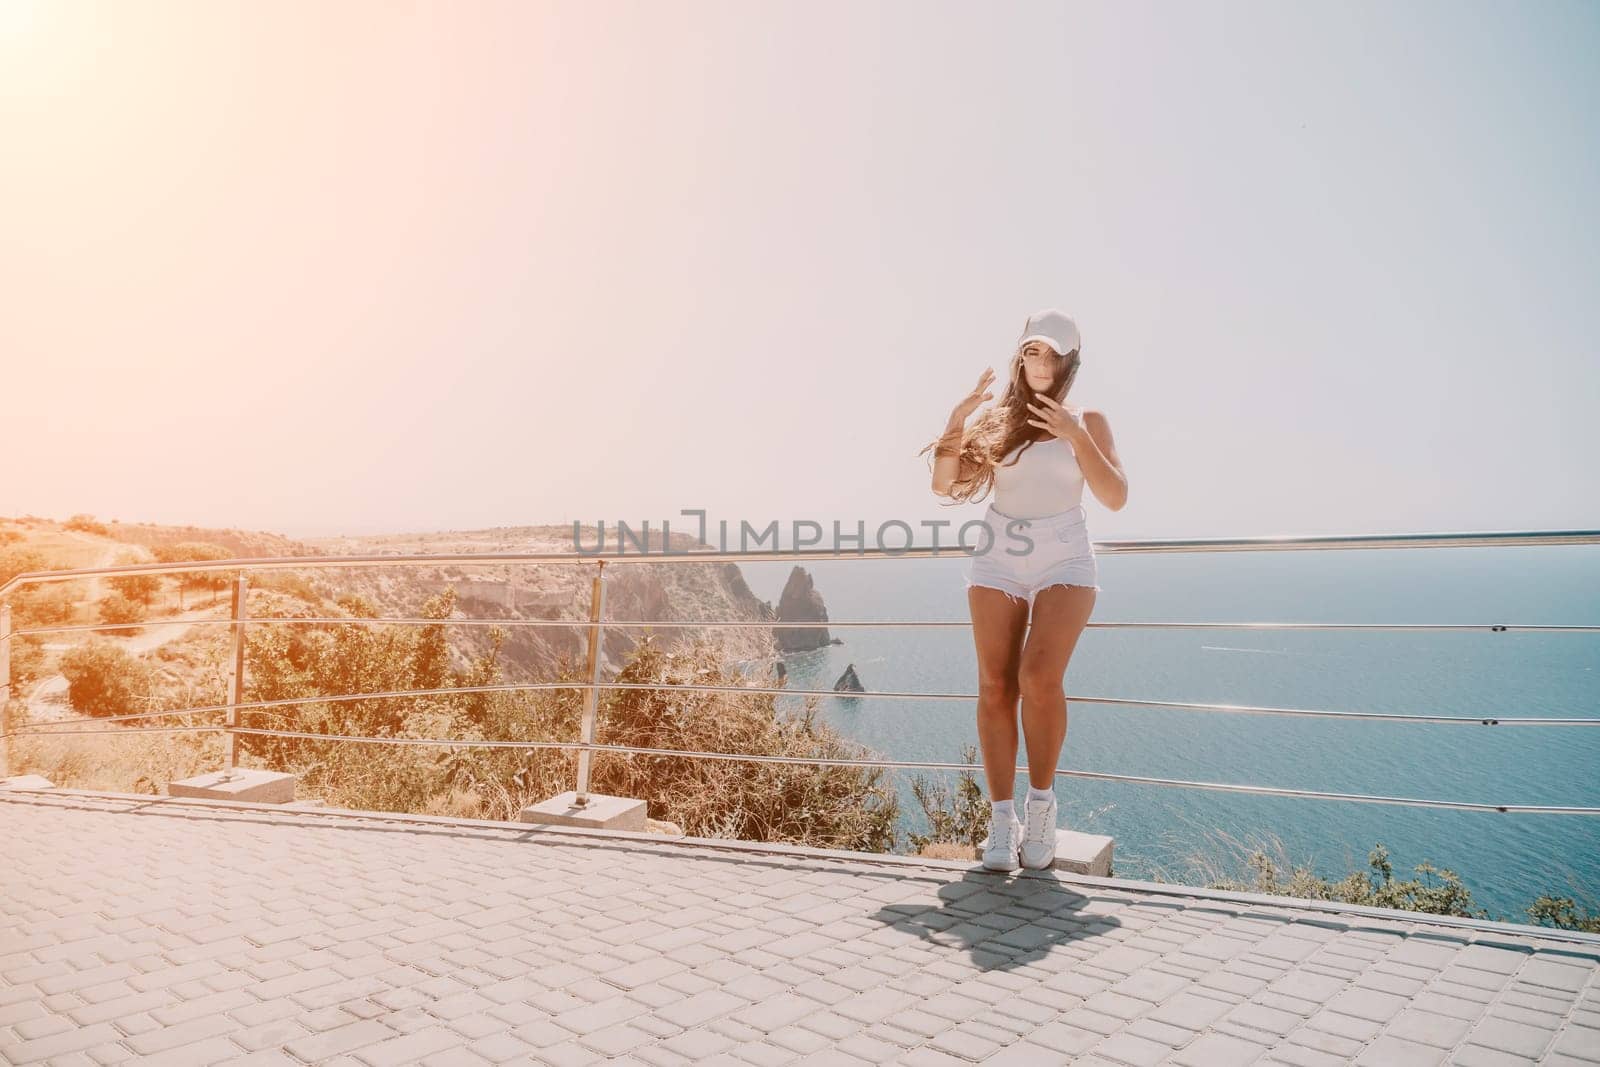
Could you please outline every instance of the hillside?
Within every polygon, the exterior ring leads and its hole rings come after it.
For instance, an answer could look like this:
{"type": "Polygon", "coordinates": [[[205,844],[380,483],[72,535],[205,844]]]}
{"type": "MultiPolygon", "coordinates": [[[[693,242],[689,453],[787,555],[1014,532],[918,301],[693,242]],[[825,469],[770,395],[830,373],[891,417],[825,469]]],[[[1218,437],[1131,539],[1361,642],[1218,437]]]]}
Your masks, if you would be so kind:
{"type": "MultiPolygon", "coordinates": [[[[385,567],[335,572],[339,589],[364,596],[387,615],[413,610],[422,600],[448,586],[456,588],[459,615],[476,618],[587,621],[596,565],[544,563],[385,567]]],[[[699,620],[767,621],[777,618],[772,606],[753,595],[737,565],[607,561],[604,620],[689,622],[699,620]]],[[[306,543],[328,555],[491,553],[572,553],[572,527],[555,525],[314,539],[306,543]]],[[[586,653],[584,628],[530,626],[510,628],[502,650],[508,681],[546,677],[562,657],[582,660],[586,653]]],[[[779,656],[770,628],[662,628],[654,630],[664,648],[676,647],[699,635],[715,643],[730,661],[769,661],[779,656]]],[[[648,628],[638,626],[608,627],[603,632],[602,675],[610,678],[648,628]]],[[[486,627],[463,628],[452,644],[463,653],[487,649],[486,627]]],[[[674,534],[673,550],[686,551],[700,544],[694,538],[674,534]]],[[[584,531],[583,544],[594,545],[594,531],[584,531]]]]}
{"type": "MultiPolygon", "coordinates": [[[[570,525],[297,540],[270,532],[98,521],[86,515],[60,521],[29,516],[0,520],[0,583],[18,570],[83,568],[149,561],[180,546],[212,546],[226,558],[488,552],[566,553],[573,547],[570,525]]],[[[360,615],[415,617],[428,598],[450,587],[457,591],[456,618],[587,621],[595,567],[591,564],[455,564],[259,571],[252,575],[249,609],[252,615],[350,617],[358,596],[360,615]]],[[[773,620],[774,609],[751,592],[736,564],[607,562],[605,619],[626,621],[773,620]]],[[[100,636],[150,660],[161,690],[147,702],[169,707],[186,696],[215,692],[227,631],[219,626],[150,626],[137,630],[103,631],[100,636]]],[[[53,719],[71,716],[59,656],[88,637],[86,633],[17,640],[13,653],[14,692],[34,718],[53,719]]],[[[587,652],[584,627],[507,626],[499,659],[506,682],[547,680],[566,662],[582,662],[587,652]]],[[[116,580],[94,579],[28,589],[12,597],[17,628],[106,622],[116,580]]],[[[228,613],[227,577],[220,573],[181,585],[175,577],[148,581],[136,619],[223,619],[228,613]]],[[[709,641],[728,663],[770,664],[779,656],[771,628],[656,628],[657,641],[668,651],[698,638],[709,641]]],[[[601,647],[601,677],[612,678],[649,627],[607,627],[601,647]]],[[[453,666],[464,667],[491,647],[489,626],[452,627],[448,648],[453,666]]],[[[677,534],[673,547],[685,551],[696,542],[677,534]]]]}
{"type": "MultiPolygon", "coordinates": [[[[587,620],[597,563],[467,564],[432,562],[356,569],[273,568],[252,573],[247,608],[255,618],[353,620],[355,625],[286,622],[251,628],[243,696],[238,743],[241,764],[293,774],[298,795],[340,807],[506,820],[574,786],[578,756],[551,744],[579,737],[588,707],[581,689],[585,628],[493,624],[587,620]],[[361,625],[360,619],[421,616],[494,620],[483,626],[361,625]],[[556,683],[550,688],[508,690],[487,687],[522,680],[556,683]],[[346,700],[326,696],[388,692],[404,696],[346,700]],[[396,745],[353,744],[349,738],[392,739],[396,745]]],[[[602,679],[630,685],[600,694],[595,729],[600,744],[778,757],[754,763],[658,755],[597,758],[590,783],[594,791],[645,799],[657,829],[880,851],[893,846],[899,800],[880,769],[797,766],[797,758],[870,758],[875,754],[818,721],[816,697],[799,713],[778,715],[775,695],[744,692],[774,681],[773,608],[753,595],[735,564],[637,561],[604,563],[606,616],[623,622],[605,634],[602,679]],[[749,628],[662,628],[647,642],[640,622],[715,618],[757,622],[749,628]]],[[[11,726],[63,722],[69,729],[24,731],[9,752],[14,773],[42,775],[58,785],[155,795],[222,764],[228,747],[216,713],[228,698],[230,575],[220,570],[191,578],[121,575],[25,587],[7,595],[21,633],[12,640],[11,726]],[[197,716],[166,715],[103,730],[97,724],[115,717],[211,706],[197,716]],[[62,626],[86,627],[71,633],[28,634],[62,626]],[[114,614],[126,628],[106,631],[114,614]]],[[[77,515],[65,522],[36,518],[0,519],[0,583],[20,571],[113,565],[158,556],[192,559],[247,558],[274,551],[295,556],[528,552],[570,556],[570,528],[527,528],[297,541],[271,533],[111,523],[77,515]]]]}

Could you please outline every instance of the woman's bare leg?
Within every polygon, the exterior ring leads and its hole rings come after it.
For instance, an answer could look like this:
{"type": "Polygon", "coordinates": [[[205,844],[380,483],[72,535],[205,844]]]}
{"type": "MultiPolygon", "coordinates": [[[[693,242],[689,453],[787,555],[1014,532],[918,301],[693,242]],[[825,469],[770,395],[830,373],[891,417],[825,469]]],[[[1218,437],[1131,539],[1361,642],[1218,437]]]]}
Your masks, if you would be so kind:
{"type": "Polygon", "coordinates": [[[968,592],[978,667],[978,737],[989,794],[992,801],[1012,800],[1019,744],[1017,705],[1020,695],[1018,671],[1028,612],[1027,603],[995,588],[969,585],[968,592]]]}
{"type": "Polygon", "coordinates": [[[1035,789],[1052,790],[1067,728],[1067,712],[1063,681],[1070,658],[1093,609],[1098,592],[1090,587],[1057,585],[1047,587],[1035,594],[1031,625],[1020,656],[1019,678],[1022,706],[1022,728],[1026,741],[1030,783],[1035,789]]]}

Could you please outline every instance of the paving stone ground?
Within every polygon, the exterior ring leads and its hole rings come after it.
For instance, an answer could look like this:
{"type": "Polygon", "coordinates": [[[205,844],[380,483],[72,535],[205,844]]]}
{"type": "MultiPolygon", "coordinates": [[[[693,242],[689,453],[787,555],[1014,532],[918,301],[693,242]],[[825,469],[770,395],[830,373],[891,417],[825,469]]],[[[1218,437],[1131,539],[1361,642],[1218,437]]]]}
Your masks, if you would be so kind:
{"type": "Polygon", "coordinates": [[[1019,874],[629,840],[524,829],[294,811],[252,811],[188,801],[42,791],[0,794],[0,1061],[9,1064],[324,1064],[342,1067],[502,1064],[1018,1064],[1227,1065],[1600,1063],[1600,962],[1594,949],[1543,938],[1065,882],[1051,871],[1019,874]]]}

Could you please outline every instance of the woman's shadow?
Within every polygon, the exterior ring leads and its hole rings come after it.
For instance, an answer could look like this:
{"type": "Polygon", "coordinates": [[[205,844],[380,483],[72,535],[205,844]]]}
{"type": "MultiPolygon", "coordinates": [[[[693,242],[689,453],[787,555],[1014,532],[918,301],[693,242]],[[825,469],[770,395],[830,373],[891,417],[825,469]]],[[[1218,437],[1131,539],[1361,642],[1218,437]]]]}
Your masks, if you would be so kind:
{"type": "MultiPolygon", "coordinates": [[[[938,884],[935,893],[939,903],[930,906],[924,898],[881,906],[871,917],[912,939],[949,949],[966,950],[974,965],[982,969],[1009,969],[1033,963],[1074,942],[1096,938],[1122,925],[1115,913],[1134,902],[1128,899],[1082,892],[1048,876],[1009,877],[999,872],[976,870],[966,872],[960,880],[938,884]]],[[[882,935],[868,935],[875,943],[886,944],[882,935]]]]}

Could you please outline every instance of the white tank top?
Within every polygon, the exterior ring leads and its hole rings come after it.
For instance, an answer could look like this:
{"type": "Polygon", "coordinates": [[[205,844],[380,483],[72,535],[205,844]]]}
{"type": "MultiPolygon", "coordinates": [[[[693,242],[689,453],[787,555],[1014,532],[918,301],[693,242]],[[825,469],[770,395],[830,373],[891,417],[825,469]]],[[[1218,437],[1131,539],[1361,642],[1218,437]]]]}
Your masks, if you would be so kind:
{"type": "Polygon", "coordinates": [[[994,470],[994,508],[1002,514],[1014,518],[1038,518],[1066,511],[1081,503],[1085,480],[1071,444],[1064,438],[1053,437],[1018,446],[994,470]]]}

